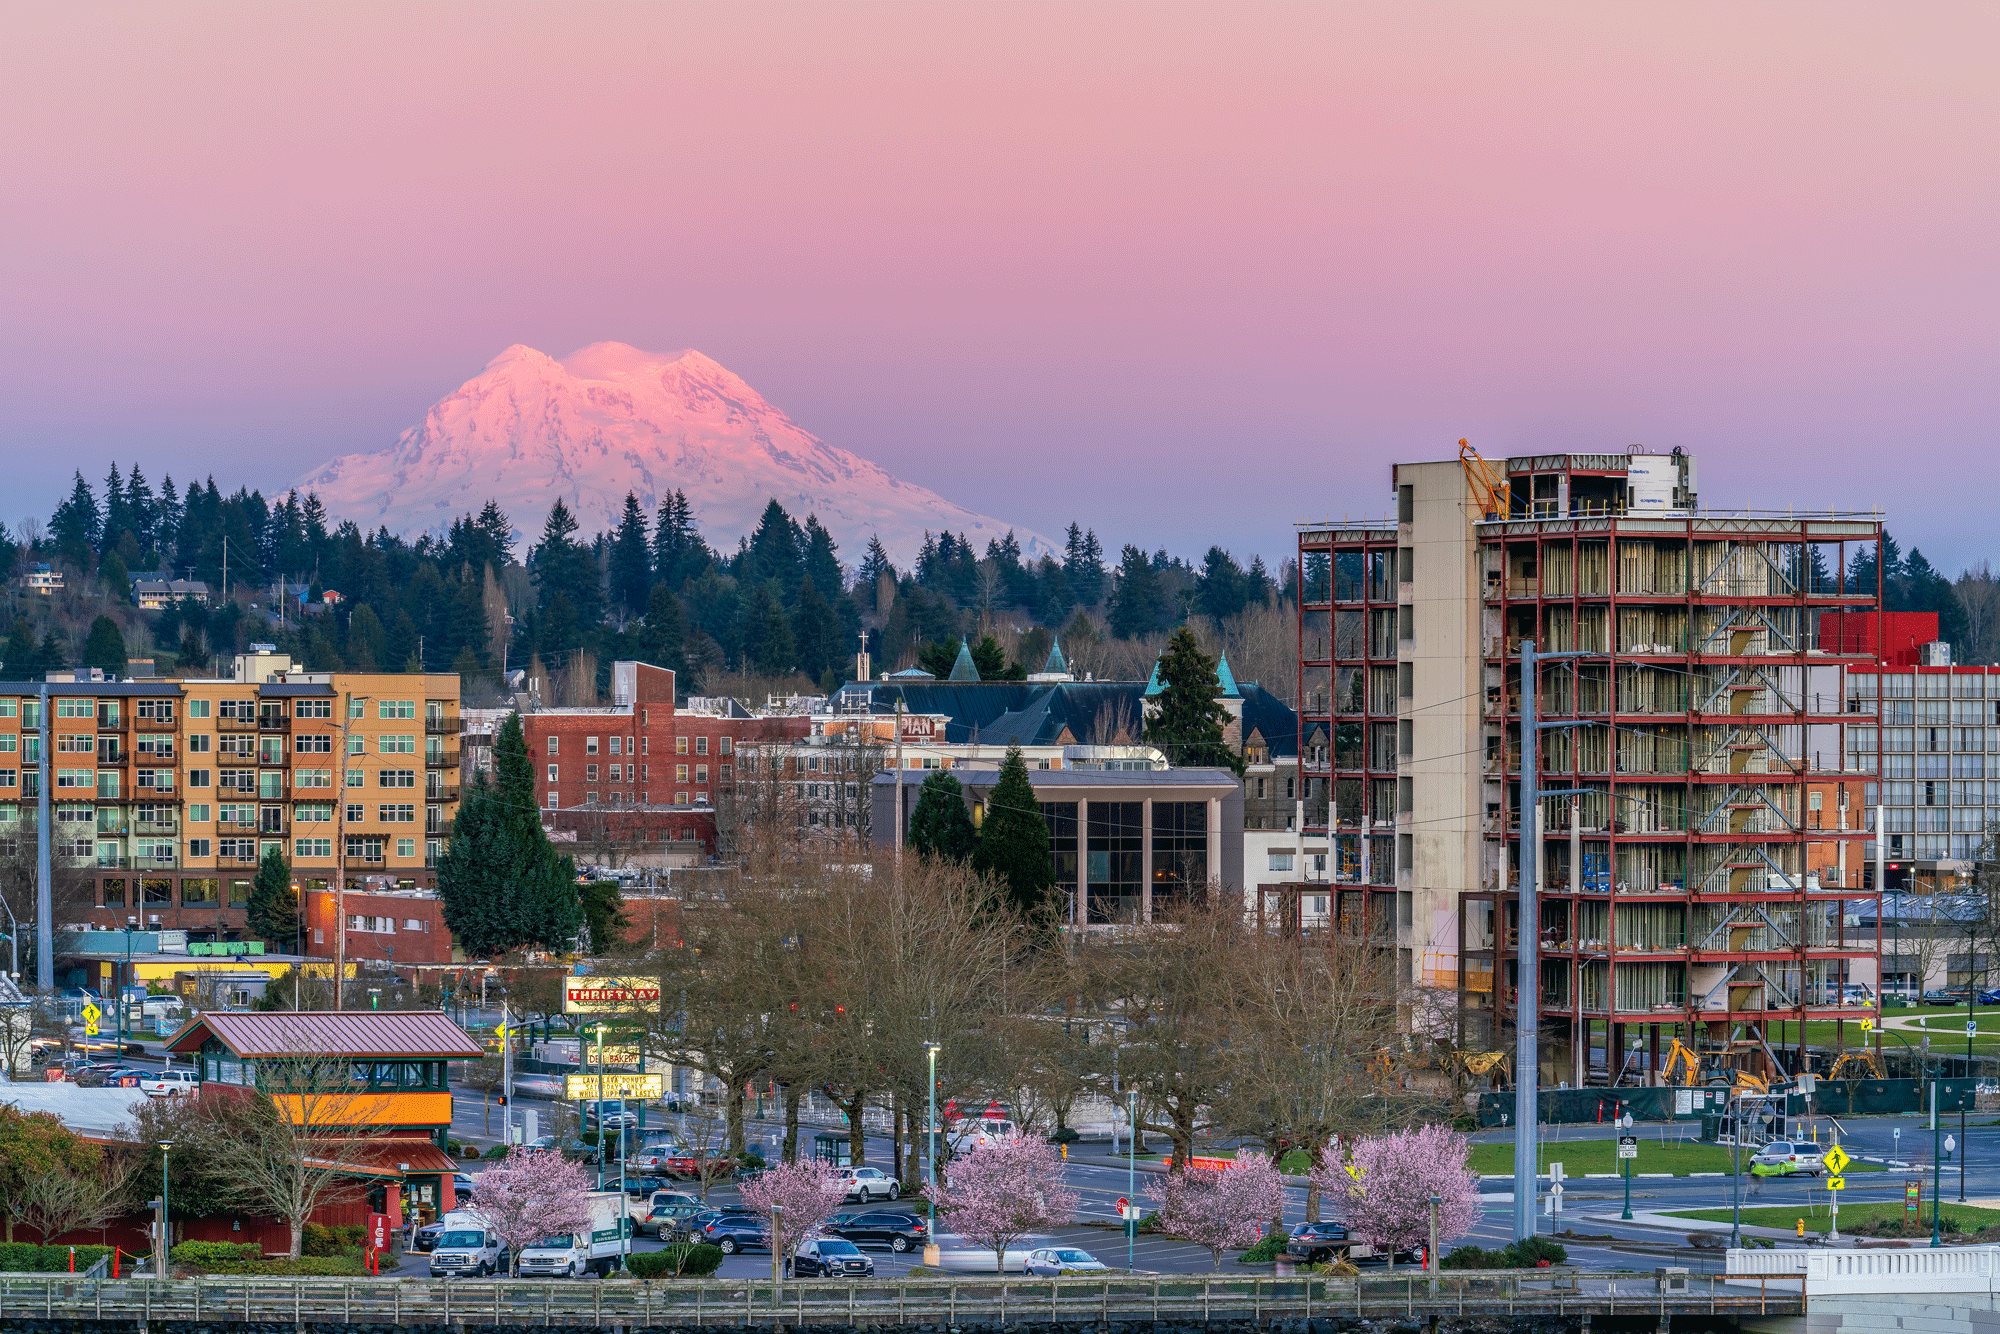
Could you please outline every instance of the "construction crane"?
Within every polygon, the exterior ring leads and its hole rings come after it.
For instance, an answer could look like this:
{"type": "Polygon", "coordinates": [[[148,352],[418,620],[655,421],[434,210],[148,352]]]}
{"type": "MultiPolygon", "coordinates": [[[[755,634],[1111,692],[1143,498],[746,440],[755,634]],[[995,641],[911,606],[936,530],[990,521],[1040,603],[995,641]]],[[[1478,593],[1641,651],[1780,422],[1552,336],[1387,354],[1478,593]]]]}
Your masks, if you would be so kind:
{"type": "Polygon", "coordinates": [[[1500,467],[1485,460],[1466,438],[1459,440],[1461,465],[1467,480],[1472,507],[1478,517],[1489,520],[1506,517],[1509,507],[1507,478],[1500,467]]]}

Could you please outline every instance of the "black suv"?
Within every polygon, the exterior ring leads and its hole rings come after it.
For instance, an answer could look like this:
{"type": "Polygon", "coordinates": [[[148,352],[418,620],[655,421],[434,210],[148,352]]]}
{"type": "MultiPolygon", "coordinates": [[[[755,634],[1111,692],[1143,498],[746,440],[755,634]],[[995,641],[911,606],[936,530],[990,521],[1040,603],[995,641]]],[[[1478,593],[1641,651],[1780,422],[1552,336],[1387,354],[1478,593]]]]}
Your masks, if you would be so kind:
{"type": "Polygon", "coordinates": [[[1309,1263],[1317,1263],[1347,1257],[1350,1245],[1347,1229],[1340,1224],[1325,1221],[1302,1223],[1294,1228],[1288,1238],[1285,1250],[1288,1256],[1309,1263]]]}
{"type": "Polygon", "coordinates": [[[889,1211],[837,1212],[820,1229],[827,1234],[857,1243],[885,1244],[898,1253],[904,1253],[924,1244],[926,1234],[924,1221],[913,1214],[889,1211]]]}

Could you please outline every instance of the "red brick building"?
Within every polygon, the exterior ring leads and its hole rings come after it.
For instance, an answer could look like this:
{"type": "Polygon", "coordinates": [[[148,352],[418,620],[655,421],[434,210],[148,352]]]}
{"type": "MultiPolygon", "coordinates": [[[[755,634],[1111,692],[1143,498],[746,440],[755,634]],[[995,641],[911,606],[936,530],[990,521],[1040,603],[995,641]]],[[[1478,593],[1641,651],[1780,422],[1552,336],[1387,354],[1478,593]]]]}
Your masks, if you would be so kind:
{"type": "MultiPolygon", "coordinates": [[[[371,963],[397,966],[461,962],[455,955],[453,936],[443,921],[441,900],[433,892],[385,887],[347,891],[340,906],[347,916],[346,957],[349,963],[365,967],[371,963]]],[[[310,957],[334,957],[337,919],[334,893],[330,890],[312,890],[307,893],[307,938],[305,950],[310,957]]]]}

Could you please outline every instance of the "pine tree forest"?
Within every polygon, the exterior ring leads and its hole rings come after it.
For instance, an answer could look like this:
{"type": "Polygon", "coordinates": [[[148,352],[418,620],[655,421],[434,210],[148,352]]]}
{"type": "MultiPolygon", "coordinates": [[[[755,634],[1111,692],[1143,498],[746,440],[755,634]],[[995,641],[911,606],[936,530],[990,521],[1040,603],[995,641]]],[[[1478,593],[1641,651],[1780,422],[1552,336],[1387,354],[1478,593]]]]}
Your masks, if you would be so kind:
{"type": "Polygon", "coordinates": [[[563,704],[595,703],[608,692],[611,662],[633,657],[676,669],[688,694],[824,693],[853,678],[864,641],[875,673],[951,663],[965,641],[983,678],[1017,678],[1041,668],[1056,641],[1076,676],[1143,680],[1174,630],[1189,625],[1207,652],[1227,652],[1237,676],[1289,696],[1296,676],[1292,562],[1241,561],[1215,546],[1198,562],[1126,544],[1114,555],[1088,526],[1070,524],[1061,553],[1028,558],[1012,533],[977,550],[962,534],[928,533],[911,569],[898,569],[878,540],[846,553],[814,515],[792,516],[775,499],[732,549],[702,533],[684,495],[672,494],[650,514],[630,495],[615,529],[589,536],[559,499],[538,533],[522,536],[495,503],[413,539],[329,516],[313,494],[222,493],[213,478],[181,484],[162,472],[157,483],[138,464],[93,483],[81,475],[47,521],[0,527],[0,567],[10,570],[10,606],[0,628],[0,670],[19,680],[59,668],[150,658],[157,675],[212,675],[251,643],[269,643],[311,670],[459,672],[469,704],[497,700],[508,672],[527,671],[563,704]],[[197,580],[209,593],[142,611],[134,590],[138,579],[197,580]],[[27,591],[22,575],[45,562],[64,582],[52,596],[27,591]]]}

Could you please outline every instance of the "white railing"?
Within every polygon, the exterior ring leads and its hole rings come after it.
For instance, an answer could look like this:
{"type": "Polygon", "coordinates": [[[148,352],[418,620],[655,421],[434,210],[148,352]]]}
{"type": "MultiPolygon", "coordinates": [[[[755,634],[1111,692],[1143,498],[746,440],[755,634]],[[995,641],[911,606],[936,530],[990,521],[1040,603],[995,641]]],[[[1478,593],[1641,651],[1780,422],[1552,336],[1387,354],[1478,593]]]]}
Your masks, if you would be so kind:
{"type": "Polygon", "coordinates": [[[1807,1296],[1939,1293],[1993,1293],[2000,1270],[2000,1246],[1847,1250],[1729,1250],[1726,1273],[1730,1276],[1804,1275],[1807,1296]]]}

